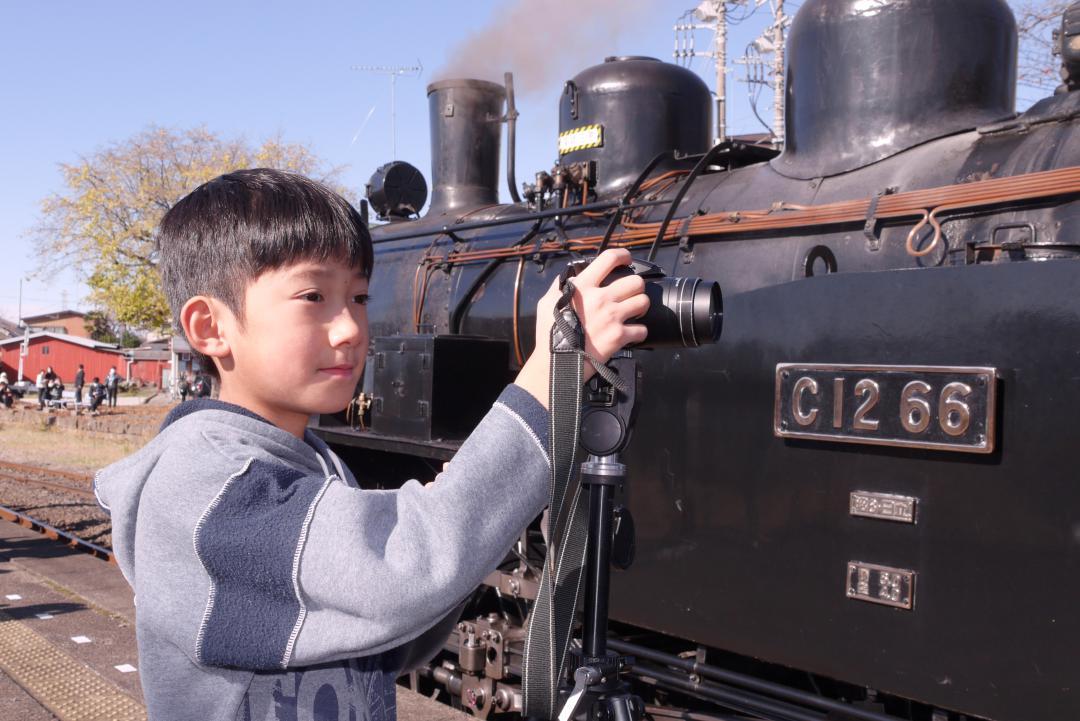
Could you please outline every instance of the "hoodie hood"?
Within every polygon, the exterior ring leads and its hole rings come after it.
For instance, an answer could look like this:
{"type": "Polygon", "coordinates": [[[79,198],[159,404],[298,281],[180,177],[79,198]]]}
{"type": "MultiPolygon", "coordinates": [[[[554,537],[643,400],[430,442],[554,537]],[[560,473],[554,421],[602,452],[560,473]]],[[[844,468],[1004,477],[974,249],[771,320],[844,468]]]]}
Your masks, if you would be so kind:
{"type": "Polygon", "coordinates": [[[134,587],[134,544],[140,500],[148,481],[170,486],[178,504],[184,505],[183,488],[204,483],[207,475],[220,476],[219,468],[236,468],[248,458],[260,457],[284,464],[304,473],[323,477],[336,476],[355,487],[356,482],[324,442],[307,429],[303,441],[242,406],[207,398],[185,402],[172,409],[165,418],[157,436],[137,452],[97,472],[93,486],[98,503],[111,516],[113,525],[113,546],[119,566],[128,582],[134,587]]]}

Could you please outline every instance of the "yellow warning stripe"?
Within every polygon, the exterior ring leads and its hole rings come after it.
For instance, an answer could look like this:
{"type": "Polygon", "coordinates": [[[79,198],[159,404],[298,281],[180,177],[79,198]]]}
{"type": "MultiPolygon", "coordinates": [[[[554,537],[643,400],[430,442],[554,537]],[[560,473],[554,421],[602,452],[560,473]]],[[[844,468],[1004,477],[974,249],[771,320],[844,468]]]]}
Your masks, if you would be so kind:
{"type": "Polygon", "coordinates": [[[61,721],[146,721],[147,716],[144,707],[113,684],[85,665],[56,648],[47,640],[23,624],[0,611],[0,668],[61,721]]]}
{"type": "Polygon", "coordinates": [[[574,151],[588,148],[601,147],[603,143],[603,126],[599,124],[591,124],[565,131],[558,135],[558,146],[559,154],[563,155],[574,151]]]}

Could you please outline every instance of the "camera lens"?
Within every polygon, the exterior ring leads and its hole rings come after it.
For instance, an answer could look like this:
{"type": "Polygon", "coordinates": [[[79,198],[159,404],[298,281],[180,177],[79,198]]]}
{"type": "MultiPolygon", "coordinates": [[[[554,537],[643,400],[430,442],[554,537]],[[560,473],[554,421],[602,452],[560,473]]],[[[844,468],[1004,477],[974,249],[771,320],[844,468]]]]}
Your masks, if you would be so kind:
{"type": "Polygon", "coordinates": [[[648,329],[648,336],[642,347],[697,347],[703,344],[716,342],[720,338],[722,327],[722,297],[719,284],[699,278],[677,277],[667,277],[646,281],[645,292],[650,300],[650,308],[641,321],[648,329]]]}

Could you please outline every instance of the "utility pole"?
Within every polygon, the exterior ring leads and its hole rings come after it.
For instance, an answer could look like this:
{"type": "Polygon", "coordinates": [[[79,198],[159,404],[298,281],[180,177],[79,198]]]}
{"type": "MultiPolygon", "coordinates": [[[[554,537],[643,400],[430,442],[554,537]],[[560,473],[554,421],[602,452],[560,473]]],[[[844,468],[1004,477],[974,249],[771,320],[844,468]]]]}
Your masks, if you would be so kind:
{"type": "Polygon", "coordinates": [[[730,18],[728,14],[731,9],[753,4],[752,12],[769,2],[773,11],[774,23],[751,45],[752,53],[735,61],[748,67],[747,83],[772,86],[774,109],[773,145],[778,148],[782,146],[784,135],[784,32],[789,20],[783,13],[784,0],[703,0],[693,11],[688,11],[680,20],[692,15],[698,22],[679,22],[674,27],[676,38],[673,56],[678,63],[688,67],[693,58],[702,57],[713,59],[715,63],[716,81],[715,103],[716,111],[716,135],[714,145],[728,138],[726,80],[728,59],[727,48],[729,24],[744,20],[748,15],[730,18]],[[695,49],[694,32],[701,29],[714,31],[712,51],[699,51],[695,49]],[[771,67],[765,65],[762,55],[774,52],[771,67]],[[771,76],[772,80],[766,80],[766,75],[771,76]]]}
{"type": "Polygon", "coordinates": [[[773,34],[774,58],[773,57],[774,108],[773,143],[775,148],[779,149],[783,147],[785,140],[785,93],[786,89],[784,78],[785,54],[785,41],[784,34],[786,19],[783,10],[784,0],[775,0],[774,23],[772,28],[773,34]]]}
{"type": "Polygon", "coordinates": [[[411,66],[354,65],[350,69],[368,72],[389,75],[391,82],[391,115],[392,137],[392,159],[397,160],[396,145],[396,80],[399,75],[419,75],[422,71],[422,65],[418,59],[417,65],[411,66]]]}
{"type": "Polygon", "coordinates": [[[685,60],[687,65],[694,57],[705,57],[715,60],[716,82],[715,100],[716,106],[716,135],[714,145],[727,139],[726,104],[727,47],[728,29],[728,7],[742,6],[747,4],[750,0],[703,0],[691,13],[698,22],[677,23],[674,27],[676,35],[676,47],[674,55],[677,61],[685,60]],[[695,51],[693,35],[697,29],[705,29],[714,31],[713,51],[695,51]]]}
{"type": "Polygon", "coordinates": [[[24,329],[23,340],[20,345],[19,360],[19,364],[16,382],[21,382],[24,372],[24,359],[28,353],[29,343],[29,326],[25,324],[22,319],[22,300],[23,278],[19,277],[19,289],[18,314],[17,325],[24,329]]]}
{"type": "Polygon", "coordinates": [[[715,17],[714,51],[716,75],[716,121],[717,132],[716,143],[721,142],[727,138],[726,105],[727,45],[727,3],[722,0],[713,1],[715,17]]]}

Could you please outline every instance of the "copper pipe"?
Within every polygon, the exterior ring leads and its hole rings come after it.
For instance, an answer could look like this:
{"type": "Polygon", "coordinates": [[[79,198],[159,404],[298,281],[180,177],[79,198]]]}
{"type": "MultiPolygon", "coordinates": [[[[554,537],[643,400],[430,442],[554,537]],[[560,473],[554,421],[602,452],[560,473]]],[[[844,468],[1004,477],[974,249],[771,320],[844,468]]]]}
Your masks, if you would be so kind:
{"type": "Polygon", "coordinates": [[[523,255],[519,260],[515,279],[513,299],[513,311],[512,316],[514,349],[519,368],[524,365],[524,361],[519,334],[520,295],[522,276],[526,259],[523,255]]]}
{"type": "Polygon", "coordinates": [[[415,327],[415,332],[419,335],[422,318],[422,315],[426,299],[427,288],[431,277],[435,271],[435,266],[429,265],[424,274],[424,278],[420,290],[418,302],[415,313],[414,321],[415,327]]]}
{"type": "Polygon", "coordinates": [[[914,246],[915,239],[921,229],[926,225],[932,214],[925,211],[923,211],[922,219],[911,229],[906,238],[905,246],[908,254],[914,257],[922,257],[930,253],[935,247],[939,241],[941,228],[935,222],[935,232],[932,240],[928,246],[921,250],[916,250],[914,246]]]}
{"type": "Polygon", "coordinates": [[[417,265],[414,275],[412,297],[412,317],[414,326],[418,325],[417,314],[418,295],[419,277],[422,270],[423,270],[428,258],[427,253],[417,265]]]}
{"type": "MultiPolygon", "coordinates": [[[[874,217],[880,219],[920,218],[919,225],[930,223],[935,229],[935,239],[928,248],[917,252],[924,254],[930,252],[940,239],[939,213],[1080,193],[1080,166],[1055,170],[888,195],[880,198],[874,217]]],[[[691,236],[736,234],[865,222],[872,199],[864,199],[811,206],[777,203],[771,209],[718,213],[693,217],[672,224],[662,240],[674,240],[679,229],[687,223],[686,233],[691,236]]],[[[659,229],[659,223],[639,224],[626,222],[625,231],[612,238],[612,246],[631,248],[649,245],[659,229]]],[[[511,248],[448,254],[445,260],[452,263],[530,255],[535,249],[511,248]]],[[[597,248],[602,236],[587,236],[570,240],[570,250],[581,251],[597,248]]],[[[555,242],[540,245],[541,253],[561,252],[564,248],[555,242]]]]}

